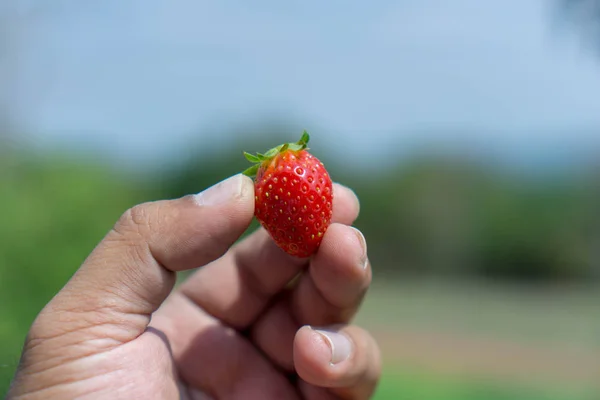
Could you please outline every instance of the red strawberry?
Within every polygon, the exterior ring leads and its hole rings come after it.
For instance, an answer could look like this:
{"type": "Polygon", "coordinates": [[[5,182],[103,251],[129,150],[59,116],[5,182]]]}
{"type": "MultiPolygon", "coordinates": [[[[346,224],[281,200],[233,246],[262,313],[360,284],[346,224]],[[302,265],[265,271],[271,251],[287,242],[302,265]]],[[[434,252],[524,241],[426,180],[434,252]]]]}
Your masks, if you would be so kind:
{"type": "Polygon", "coordinates": [[[262,226],[267,230],[278,246],[288,253],[298,257],[308,257],[318,249],[324,234],[331,222],[333,193],[331,180],[322,162],[308,152],[307,146],[309,139],[308,133],[304,132],[299,142],[280,145],[262,154],[253,155],[244,153],[247,159],[255,164],[243,173],[255,179],[255,216],[262,226]]]}

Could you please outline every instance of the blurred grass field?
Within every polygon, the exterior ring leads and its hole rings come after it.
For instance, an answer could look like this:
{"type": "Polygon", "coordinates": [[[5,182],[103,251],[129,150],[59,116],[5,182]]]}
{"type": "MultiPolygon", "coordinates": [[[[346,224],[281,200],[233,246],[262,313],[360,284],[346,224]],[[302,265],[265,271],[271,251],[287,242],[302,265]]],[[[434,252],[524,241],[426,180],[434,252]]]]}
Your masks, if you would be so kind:
{"type": "Polygon", "coordinates": [[[567,390],[548,387],[535,387],[524,385],[507,384],[469,379],[450,378],[429,373],[419,372],[410,372],[389,368],[384,375],[378,390],[374,397],[375,400],[509,400],[597,400],[599,394],[591,390],[567,390]]]}
{"type": "MultiPolygon", "coordinates": [[[[509,286],[468,285],[464,283],[408,281],[392,285],[384,282],[375,282],[356,321],[374,333],[382,348],[384,373],[374,400],[598,400],[600,395],[600,325],[600,292],[591,288],[587,290],[562,290],[560,297],[547,291],[534,292],[509,286]]],[[[3,350],[11,355],[0,368],[0,393],[6,391],[17,361],[19,350],[15,341],[13,348],[3,350]]],[[[9,321],[4,320],[0,325],[6,328],[9,321]]]]}
{"type": "MultiPolygon", "coordinates": [[[[356,322],[371,330],[381,345],[384,364],[384,373],[375,400],[599,400],[600,390],[600,291],[593,287],[530,289],[518,285],[414,280],[409,279],[392,284],[377,277],[356,322]]],[[[6,390],[18,358],[20,343],[13,340],[13,347],[2,349],[11,356],[2,360],[4,364],[0,369],[0,389],[6,390]]],[[[8,327],[6,319],[0,326],[8,327]]]]}
{"type": "Polygon", "coordinates": [[[597,400],[600,395],[600,292],[597,287],[558,287],[533,290],[523,285],[456,282],[433,280],[426,281],[409,279],[391,284],[384,279],[375,282],[357,321],[373,331],[382,348],[384,364],[384,374],[376,399],[401,399],[446,400],[450,399],[563,400],[597,400]]]}

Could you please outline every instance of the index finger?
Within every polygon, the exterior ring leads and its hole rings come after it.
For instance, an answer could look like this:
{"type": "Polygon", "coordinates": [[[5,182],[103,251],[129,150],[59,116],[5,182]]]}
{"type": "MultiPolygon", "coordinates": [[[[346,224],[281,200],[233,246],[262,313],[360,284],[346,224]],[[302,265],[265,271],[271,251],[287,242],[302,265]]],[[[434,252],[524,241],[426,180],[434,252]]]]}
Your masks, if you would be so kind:
{"type": "MultiPolygon", "coordinates": [[[[277,247],[266,231],[261,228],[236,246],[223,257],[204,267],[187,280],[180,288],[182,293],[211,315],[238,329],[243,329],[250,325],[269,302],[273,296],[279,292],[299,273],[308,265],[308,259],[302,259],[290,256],[277,247]]],[[[353,191],[339,184],[333,184],[333,222],[351,225],[359,214],[359,201],[353,191]]]]}

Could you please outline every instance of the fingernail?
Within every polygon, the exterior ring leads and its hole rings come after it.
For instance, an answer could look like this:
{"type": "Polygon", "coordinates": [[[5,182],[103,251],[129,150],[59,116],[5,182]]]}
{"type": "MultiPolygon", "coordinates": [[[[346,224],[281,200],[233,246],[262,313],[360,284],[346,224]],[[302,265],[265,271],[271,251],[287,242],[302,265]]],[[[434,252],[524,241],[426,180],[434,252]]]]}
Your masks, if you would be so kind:
{"type": "Polygon", "coordinates": [[[352,349],[352,344],[348,338],[344,335],[336,331],[331,330],[327,329],[314,329],[314,331],[320,334],[326,342],[330,348],[331,352],[331,358],[330,363],[333,365],[337,364],[345,360],[350,356],[352,349]]]}
{"type": "Polygon", "coordinates": [[[357,236],[361,245],[362,252],[359,261],[360,265],[362,269],[366,269],[368,264],[367,247],[367,245],[366,240],[363,234],[357,229],[353,227],[352,228],[357,236]]]}
{"type": "Polygon", "coordinates": [[[243,175],[239,174],[229,178],[210,187],[202,192],[195,195],[195,200],[199,205],[208,206],[212,206],[222,204],[227,202],[233,198],[240,195],[242,192],[245,182],[243,175]]]}

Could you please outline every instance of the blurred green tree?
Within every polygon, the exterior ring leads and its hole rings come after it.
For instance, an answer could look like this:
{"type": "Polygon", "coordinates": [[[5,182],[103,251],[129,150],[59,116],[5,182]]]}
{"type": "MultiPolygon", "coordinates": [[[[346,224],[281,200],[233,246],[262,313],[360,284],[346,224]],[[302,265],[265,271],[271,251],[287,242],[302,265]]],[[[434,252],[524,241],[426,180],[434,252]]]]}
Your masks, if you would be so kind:
{"type": "Polygon", "coordinates": [[[17,363],[25,333],[39,311],[65,283],[121,214],[130,206],[156,197],[151,189],[103,165],[59,155],[20,154],[11,156],[11,164],[2,163],[0,173],[0,207],[2,218],[0,226],[0,392],[5,388],[17,363]]]}
{"type": "Polygon", "coordinates": [[[557,15],[559,21],[567,21],[582,32],[585,38],[591,40],[594,47],[600,51],[600,0],[558,0],[557,15]]]}
{"type": "MultiPolygon", "coordinates": [[[[474,276],[536,281],[551,280],[580,279],[597,275],[598,267],[590,247],[592,242],[590,217],[595,214],[591,205],[599,198],[592,190],[593,177],[588,176],[576,182],[573,176],[547,179],[519,177],[491,167],[484,163],[468,162],[463,159],[417,156],[394,167],[367,175],[349,165],[338,163],[326,153],[318,155],[325,163],[334,179],[351,187],[357,192],[361,202],[361,213],[356,224],[367,236],[371,257],[376,269],[375,273],[389,276],[411,274],[440,274],[450,276],[474,276]]],[[[203,153],[200,147],[172,173],[162,185],[162,197],[174,197],[197,191],[246,168],[247,164],[241,150],[262,151],[286,139],[288,130],[284,127],[266,125],[252,134],[242,129],[227,136],[240,138],[238,147],[229,147],[212,155],[203,153]]]]}

